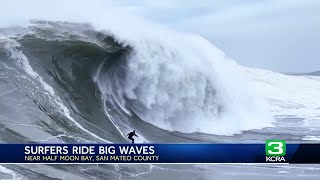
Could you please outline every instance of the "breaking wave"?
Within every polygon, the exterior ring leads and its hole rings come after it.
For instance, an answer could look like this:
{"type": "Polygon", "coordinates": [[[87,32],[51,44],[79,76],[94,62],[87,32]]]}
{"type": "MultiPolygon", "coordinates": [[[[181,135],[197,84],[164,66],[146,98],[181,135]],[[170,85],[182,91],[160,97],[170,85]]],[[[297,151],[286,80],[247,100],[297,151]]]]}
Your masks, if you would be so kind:
{"type": "MultiPolygon", "coordinates": [[[[166,38],[150,37],[145,37],[126,39],[106,31],[97,31],[89,25],[83,24],[70,24],[62,26],[58,24],[49,26],[31,26],[27,28],[18,28],[9,32],[19,32],[19,33],[8,35],[1,39],[3,50],[9,59],[4,61],[17,61],[17,65],[25,70],[29,76],[42,84],[44,93],[48,92],[51,97],[51,103],[56,104],[64,115],[81,129],[87,131],[84,127],[71,116],[68,109],[72,108],[86,120],[99,109],[101,104],[107,116],[106,120],[111,122],[120,134],[133,128],[130,116],[165,130],[184,132],[201,132],[214,134],[229,135],[246,130],[270,126],[271,119],[256,102],[250,93],[245,75],[239,71],[240,66],[228,58],[218,49],[203,38],[199,36],[187,34],[178,35],[173,32],[165,32],[166,38]],[[66,93],[68,97],[59,97],[52,83],[66,93]],[[65,106],[61,99],[65,100],[70,107],[65,106]],[[30,64],[34,64],[38,67],[33,68],[30,64]],[[90,97],[91,92],[95,97],[90,97]],[[48,81],[43,80],[47,76],[48,81]],[[94,103],[97,107],[92,106],[94,103]]],[[[10,30],[3,28],[3,33],[10,30]]]]}

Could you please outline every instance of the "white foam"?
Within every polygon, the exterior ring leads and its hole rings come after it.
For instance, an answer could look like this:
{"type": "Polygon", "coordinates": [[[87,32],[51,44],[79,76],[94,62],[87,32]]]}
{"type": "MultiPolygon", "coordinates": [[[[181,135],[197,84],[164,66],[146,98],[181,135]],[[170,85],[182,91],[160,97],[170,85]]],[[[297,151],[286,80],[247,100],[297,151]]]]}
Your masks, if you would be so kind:
{"type": "Polygon", "coordinates": [[[303,139],[303,140],[314,141],[320,141],[320,136],[305,136],[303,139]]]}
{"type": "MultiPolygon", "coordinates": [[[[220,50],[203,38],[195,35],[178,33],[164,29],[155,29],[147,25],[143,25],[154,35],[138,35],[120,31],[119,33],[115,33],[120,41],[129,44],[135,51],[129,58],[127,69],[127,79],[124,80],[120,78],[115,82],[111,83],[118,87],[111,88],[109,87],[100,87],[103,92],[113,89],[117,89],[117,97],[123,96],[134,101],[132,109],[145,121],[150,123],[156,126],[167,130],[185,132],[201,132],[226,135],[230,135],[235,133],[239,133],[243,130],[255,129],[270,126],[273,119],[268,113],[267,109],[263,102],[257,101],[250,91],[250,87],[248,84],[249,78],[241,71],[241,67],[231,60],[226,57],[220,50]]],[[[110,86],[111,82],[105,82],[105,86],[110,86]]],[[[121,106],[122,99],[117,99],[121,106]]]]}
{"type": "Polygon", "coordinates": [[[251,79],[250,85],[258,97],[263,101],[271,105],[271,111],[274,116],[283,116],[299,118],[305,118],[304,125],[308,127],[320,127],[320,77],[312,76],[291,76],[260,69],[243,68],[243,70],[250,75],[251,79]]]}
{"type": "Polygon", "coordinates": [[[289,174],[289,172],[287,171],[278,171],[279,174],[289,174]]]}

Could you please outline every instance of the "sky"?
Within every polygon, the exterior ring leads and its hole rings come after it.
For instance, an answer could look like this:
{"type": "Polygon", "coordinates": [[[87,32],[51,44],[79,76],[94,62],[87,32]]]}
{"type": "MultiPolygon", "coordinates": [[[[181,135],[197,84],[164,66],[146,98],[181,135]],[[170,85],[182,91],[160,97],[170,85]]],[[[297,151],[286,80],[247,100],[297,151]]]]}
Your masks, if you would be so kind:
{"type": "MultiPolygon", "coordinates": [[[[308,72],[320,70],[320,0],[200,0],[89,0],[49,0],[45,1],[41,0],[6,0],[1,3],[0,20],[0,25],[11,23],[19,17],[36,17],[43,18],[56,16],[64,17],[74,13],[74,18],[80,18],[86,15],[98,18],[100,14],[110,11],[116,7],[116,14],[127,13],[132,14],[163,25],[175,30],[199,34],[207,39],[240,64],[251,67],[266,69],[282,72],[308,72]]],[[[125,22],[130,23],[134,24],[134,22],[125,22]]]]}

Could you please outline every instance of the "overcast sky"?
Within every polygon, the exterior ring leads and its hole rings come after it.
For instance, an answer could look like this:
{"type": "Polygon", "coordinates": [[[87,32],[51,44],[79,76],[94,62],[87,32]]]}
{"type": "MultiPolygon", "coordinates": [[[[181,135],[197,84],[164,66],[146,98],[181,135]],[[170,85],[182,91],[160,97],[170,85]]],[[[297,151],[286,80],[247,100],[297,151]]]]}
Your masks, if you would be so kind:
{"type": "Polygon", "coordinates": [[[241,64],[251,67],[255,67],[283,72],[307,72],[320,70],[320,0],[89,0],[53,0],[49,1],[37,0],[6,0],[1,3],[0,20],[0,25],[11,23],[18,17],[37,17],[40,19],[46,18],[50,14],[55,14],[64,17],[74,14],[76,18],[87,15],[98,17],[102,14],[109,11],[114,7],[119,10],[115,16],[125,12],[131,13],[180,31],[194,32],[200,34],[224,51],[227,55],[241,64]]]}
{"type": "Polygon", "coordinates": [[[207,38],[224,51],[229,56],[241,64],[251,67],[255,67],[284,72],[307,72],[320,70],[320,0],[210,0],[139,0],[114,0],[113,3],[118,6],[126,8],[127,10],[152,20],[180,30],[196,32],[207,38]]]}

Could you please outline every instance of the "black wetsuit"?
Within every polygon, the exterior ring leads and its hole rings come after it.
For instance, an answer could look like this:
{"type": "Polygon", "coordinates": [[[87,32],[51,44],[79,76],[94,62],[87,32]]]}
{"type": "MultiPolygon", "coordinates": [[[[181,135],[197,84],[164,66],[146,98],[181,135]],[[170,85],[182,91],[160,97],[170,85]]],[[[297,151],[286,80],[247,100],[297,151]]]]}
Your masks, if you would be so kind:
{"type": "Polygon", "coordinates": [[[132,142],[133,144],[134,142],[133,136],[137,136],[138,137],[135,133],[136,132],[131,132],[126,136],[128,136],[128,140],[129,138],[132,142]]]}

